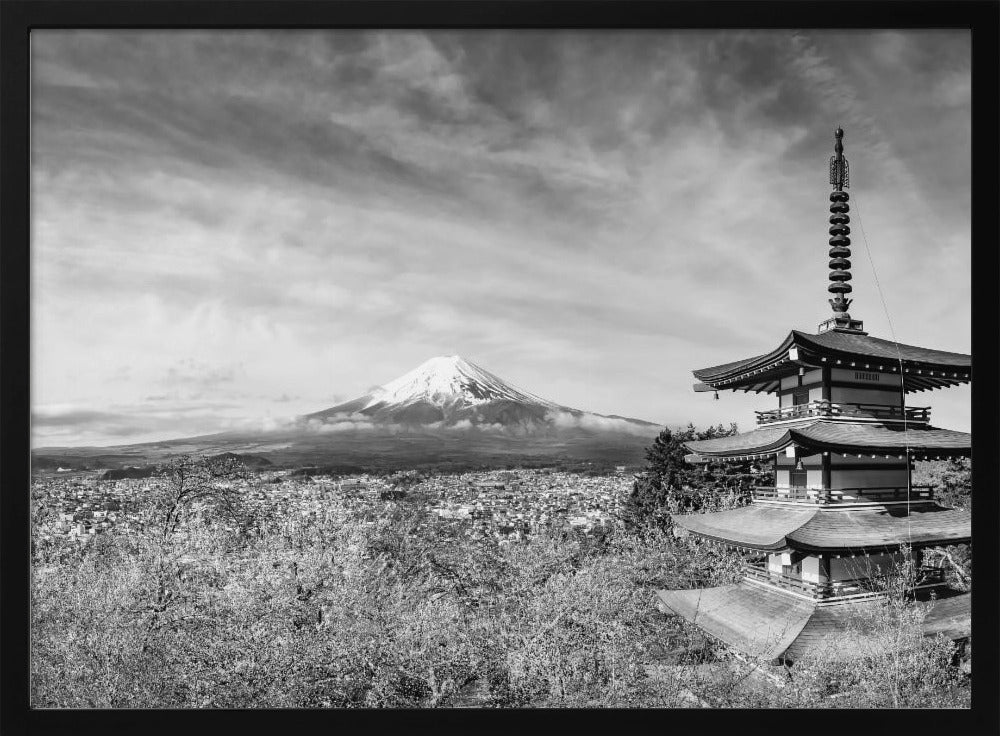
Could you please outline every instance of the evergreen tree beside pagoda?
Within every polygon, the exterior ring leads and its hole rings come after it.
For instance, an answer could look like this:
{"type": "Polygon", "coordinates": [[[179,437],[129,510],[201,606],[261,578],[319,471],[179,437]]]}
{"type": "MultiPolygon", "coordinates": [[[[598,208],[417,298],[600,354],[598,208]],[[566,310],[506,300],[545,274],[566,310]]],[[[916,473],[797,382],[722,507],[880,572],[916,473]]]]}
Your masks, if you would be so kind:
{"type": "Polygon", "coordinates": [[[721,424],[700,430],[690,423],[684,430],[664,429],[646,450],[646,468],[636,479],[625,507],[626,522],[633,526],[647,526],[670,527],[670,514],[714,510],[743,506],[751,501],[751,483],[762,483],[762,476],[771,471],[757,462],[710,459],[706,462],[693,464],[685,461],[685,456],[690,454],[683,444],[692,440],[713,439],[738,434],[737,424],[733,423],[728,427],[721,424]]]}

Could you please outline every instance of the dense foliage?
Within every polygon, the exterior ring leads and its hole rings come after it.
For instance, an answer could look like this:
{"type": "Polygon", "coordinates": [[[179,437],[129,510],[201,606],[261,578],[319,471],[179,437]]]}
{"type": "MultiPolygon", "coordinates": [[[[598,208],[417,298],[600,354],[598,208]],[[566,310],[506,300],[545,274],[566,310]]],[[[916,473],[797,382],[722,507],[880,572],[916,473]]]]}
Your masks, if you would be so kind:
{"type": "Polygon", "coordinates": [[[739,432],[734,423],[727,428],[720,424],[700,431],[690,424],[686,429],[677,431],[665,428],[646,451],[647,467],[636,479],[626,509],[627,522],[632,526],[649,526],[664,528],[670,527],[670,515],[674,513],[715,510],[743,505],[750,501],[750,487],[755,482],[763,482],[764,469],[759,463],[717,460],[713,459],[687,463],[684,457],[693,453],[684,446],[686,442],[730,436],[739,432]]]}
{"type": "MultiPolygon", "coordinates": [[[[971,460],[967,458],[956,458],[947,460],[917,463],[912,478],[914,486],[932,486],[936,501],[947,507],[972,511],[972,493],[971,460]]],[[[951,547],[930,549],[925,552],[925,557],[929,563],[937,564],[945,568],[949,585],[959,590],[971,591],[972,545],[962,545],[951,547]]]]}
{"type": "Polygon", "coordinates": [[[954,458],[947,460],[917,463],[912,478],[914,486],[933,486],[935,497],[941,504],[949,507],[972,511],[972,482],[971,473],[972,469],[971,458],[954,458]]]}
{"type": "Polygon", "coordinates": [[[261,481],[230,466],[203,468],[189,464],[160,477],[142,527],[115,527],[81,548],[64,541],[33,549],[31,698],[35,707],[281,707],[632,706],[683,707],[963,705],[969,688],[948,662],[951,644],[910,637],[892,669],[875,653],[869,666],[845,671],[822,662],[806,663],[782,689],[755,675],[756,665],[727,658],[722,650],[655,608],[655,589],[724,584],[737,579],[741,558],[653,528],[619,529],[594,538],[557,523],[516,543],[467,536],[462,522],[436,517],[413,478],[399,478],[400,495],[375,501],[363,511],[348,511],[333,498],[317,513],[305,516],[276,499],[264,508],[243,503],[239,489],[261,481]],[[935,699],[919,701],[932,689],[935,699]]]}

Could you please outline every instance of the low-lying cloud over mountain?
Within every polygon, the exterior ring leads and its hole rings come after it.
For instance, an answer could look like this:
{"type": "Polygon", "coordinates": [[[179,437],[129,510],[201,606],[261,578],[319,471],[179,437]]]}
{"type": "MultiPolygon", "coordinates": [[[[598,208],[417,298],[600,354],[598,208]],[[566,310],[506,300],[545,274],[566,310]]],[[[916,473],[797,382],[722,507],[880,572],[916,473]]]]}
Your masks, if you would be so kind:
{"type": "Polygon", "coordinates": [[[497,376],[457,355],[433,357],[408,373],[356,399],[303,417],[304,426],[315,431],[330,432],[350,429],[398,427],[456,431],[469,430],[504,432],[517,434],[550,433],[563,431],[608,432],[649,435],[659,430],[659,425],[635,419],[594,414],[559,405],[513,386],[497,376]]]}

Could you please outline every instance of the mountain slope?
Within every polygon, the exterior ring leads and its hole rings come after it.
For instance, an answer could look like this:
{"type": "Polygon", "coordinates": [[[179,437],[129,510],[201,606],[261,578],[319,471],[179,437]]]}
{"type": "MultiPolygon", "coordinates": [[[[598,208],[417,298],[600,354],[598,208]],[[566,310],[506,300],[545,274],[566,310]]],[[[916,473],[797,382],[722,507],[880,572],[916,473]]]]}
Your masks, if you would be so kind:
{"type": "Polygon", "coordinates": [[[35,465],[108,468],[154,462],[182,454],[250,453],[282,466],[335,465],[346,470],[420,467],[461,468],[551,464],[567,461],[589,465],[641,464],[646,448],[662,426],[635,419],[594,414],[559,405],[518,388],[459,356],[435,357],[410,372],[351,401],[295,419],[274,429],[234,431],[125,446],[97,448],[39,448],[32,453],[35,465]]]}
{"type": "Polygon", "coordinates": [[[457,355],[432,358],[406,374],[352,401],[307,415],[304,420],[327,424],[348,421],[366,421],[377,425],[426,426],[534,430],[559,430],[587,424],[589,418],[604,420],[605,430],[612,430],[615,422],[621,422],[620,431],[633,431],[638,428],[658,426],[641,420],[592,414],[557,404],[515,387],[492,373],[457,355]]]}

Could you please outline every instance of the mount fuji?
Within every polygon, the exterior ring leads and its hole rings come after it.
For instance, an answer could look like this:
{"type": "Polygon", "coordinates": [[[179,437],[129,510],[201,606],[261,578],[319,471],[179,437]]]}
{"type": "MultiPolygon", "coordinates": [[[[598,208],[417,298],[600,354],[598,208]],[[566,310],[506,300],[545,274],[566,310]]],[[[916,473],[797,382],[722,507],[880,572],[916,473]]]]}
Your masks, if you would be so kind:
{"type": "Polygon", "coordinates": [[[557,464],[565,462],[575,465],[641,465],[646,448],[663,426],[638,419],[592,413],[554,403],[516,387],[460,356],[433,357],[413,370],[349,402],[294,418],[276,427],[229,431],[223,433],[126,446],[97,448],[40,448],[32,453],[36,461],[76,468],[86,458],[87,465],[112,468],[162,460],[180,454],[212,455],[231,452],[262,459],[286,467],[321,466],[343,471],[417,467],[459,468],[557,464]]]}
{"type": "Polygon", "coordinates": [[[659,431],[659,426],[645,421],[590,413],[559,405],[516,387],[488,371],[456,355],[432,358],[406,374],[354,400],[304,416],[307,422],[327,425],[353,421],[382,425],[525,432],[548,432],[571,429],[649,433],[659,431]]]}

